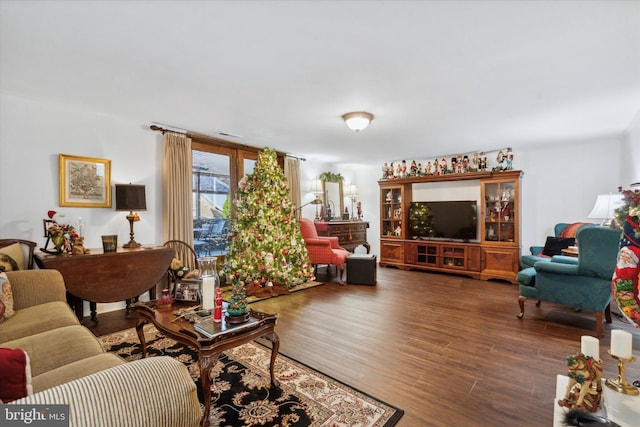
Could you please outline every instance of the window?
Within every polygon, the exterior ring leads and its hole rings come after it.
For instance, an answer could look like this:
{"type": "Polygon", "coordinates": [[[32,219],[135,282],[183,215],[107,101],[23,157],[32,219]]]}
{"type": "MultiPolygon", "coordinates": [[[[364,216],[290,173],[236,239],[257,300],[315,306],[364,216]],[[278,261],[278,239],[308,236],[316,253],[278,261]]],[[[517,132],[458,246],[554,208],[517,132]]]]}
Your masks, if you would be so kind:
{"type": "MultiPolygon", "coordinates": [[[[194,246],[198,256],[219,256],[227,253],[227,242],[231,218],[235,214],[232,200],[239,181],[246,174],[253,173],[259,150],[244,146],[240,146],[213,138],[208,138],[202,141],[192,135],[192,190],[194,241],[194,246]]],[[[279,159],[282,165],[283,156],[279,154],[279,159]]]]}

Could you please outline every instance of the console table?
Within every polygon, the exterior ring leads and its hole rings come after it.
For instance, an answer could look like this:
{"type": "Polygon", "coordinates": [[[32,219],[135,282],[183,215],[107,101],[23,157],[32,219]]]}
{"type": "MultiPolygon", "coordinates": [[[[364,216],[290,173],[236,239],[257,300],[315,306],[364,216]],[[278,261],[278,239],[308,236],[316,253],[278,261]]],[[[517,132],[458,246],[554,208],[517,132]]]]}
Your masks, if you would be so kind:
{"type": "Polygon", "coordinates": [[[35,254],[35,260],[40,269],[56,269],[62,273],[65,283],[69,302],[81,322],[84,316],[83,300],[90,302],[92,320],[97,322],[96,313],[96,303],[105,303],[129,300],[138,296],[147,291],[151,291],[151,299],[155,298],[155,285],[166,276],[167,271],[174,256],[174,249],[161,247],[144,247],[132,249],[118,248],[116,252],[109,252],[105,253],[100,249],[91,249],[91,254],[75,255],[53,255],[39,252],[35,254]]]}
{"type": "Polygon", "coordinates": [[[369,227],[369,223],[365,221],[334,221],[324,222],[314,222],[318,236],[331,237],[338,237],[339,245],[352,253],[357,246],[362,245],[366,247],[368,254],[370,251],[370,246],[367,241],[366,232],[369,227]]]}

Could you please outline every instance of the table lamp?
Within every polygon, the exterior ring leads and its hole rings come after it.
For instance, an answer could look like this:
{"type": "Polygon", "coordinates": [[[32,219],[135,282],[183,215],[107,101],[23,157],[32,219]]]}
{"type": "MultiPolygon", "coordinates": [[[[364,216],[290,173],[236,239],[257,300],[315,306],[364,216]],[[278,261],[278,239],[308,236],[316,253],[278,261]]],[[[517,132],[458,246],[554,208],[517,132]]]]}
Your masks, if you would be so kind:
{"type": "Polygon", "coordinates": [[[130,224],[130,238],[129,242],[123,245],[123,248],[136,248],[142,246],[134,240],[134,222],[139,220],[140,218],[136,211],[146,210],[145,185],[125,184],[116,184],[115,187],[116,211],[129,211],[129,213],[126,217],[130,224]]]}

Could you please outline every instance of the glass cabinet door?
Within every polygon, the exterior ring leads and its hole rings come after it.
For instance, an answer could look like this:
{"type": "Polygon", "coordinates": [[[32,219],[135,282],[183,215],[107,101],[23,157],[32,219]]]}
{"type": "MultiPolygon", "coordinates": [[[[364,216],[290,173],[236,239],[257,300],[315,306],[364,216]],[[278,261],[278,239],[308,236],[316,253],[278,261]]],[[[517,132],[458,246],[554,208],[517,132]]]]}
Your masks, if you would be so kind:
{"type": "Polygon", "coordinates": [[[516,212],[516,187],[514,181],[507,182],[487,183],[484,186],[484,231],[483,240],[487,242],[514,242],[515,236],[515,230],[518,212],[516,212]]]}
{"type": "Polygon", "coordinates": [[[382,209],[381,211],[382,225],[382,235],[389,237],[402,237],[402,188],[385,188],[381,190],[382,209]]]}

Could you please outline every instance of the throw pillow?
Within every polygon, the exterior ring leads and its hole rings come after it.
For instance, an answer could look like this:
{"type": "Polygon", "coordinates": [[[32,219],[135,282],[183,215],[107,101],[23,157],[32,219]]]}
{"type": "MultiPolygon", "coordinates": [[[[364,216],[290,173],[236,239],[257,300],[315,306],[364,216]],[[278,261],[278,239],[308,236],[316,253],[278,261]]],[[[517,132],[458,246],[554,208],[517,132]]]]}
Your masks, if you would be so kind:
{"type": "Polygon", "coordinates": [[[7,319],[11,317],[15,314],[13,301],[13,297],[10,283],[6,275],[3,271],[0,275],[0,323],[7,319]]]}
{"type": "Polygon", "coordinates": [[[548,236],[544,247],[542,253],[548,256],[560,255],[562,250],[570,246],[575,245],[575,238],[565,238],[548,236]]]}
{"type": "Polygon", "coordinates": [[[30,365],[30,361],[27,353],[23,349],[5,348],[0,348],[0,386],[0,401],[7,403],[27,396],[33,394],[30,365]]]}
{"type": "Polygon", "coordinates": [[[588,225],[594,225],[590,223],[579,222],[578,222],[567,225],[563,231],[561,232],[559,237],[566,238],[575,238],[577,233],[583,226],[588,225]]]}
{"type": "Polygon", "coordinates": [[[22,246],[20,243],[16,243],[0,248],[0,271],[6,271],[25,270],[24,259],[22,246]]]}

